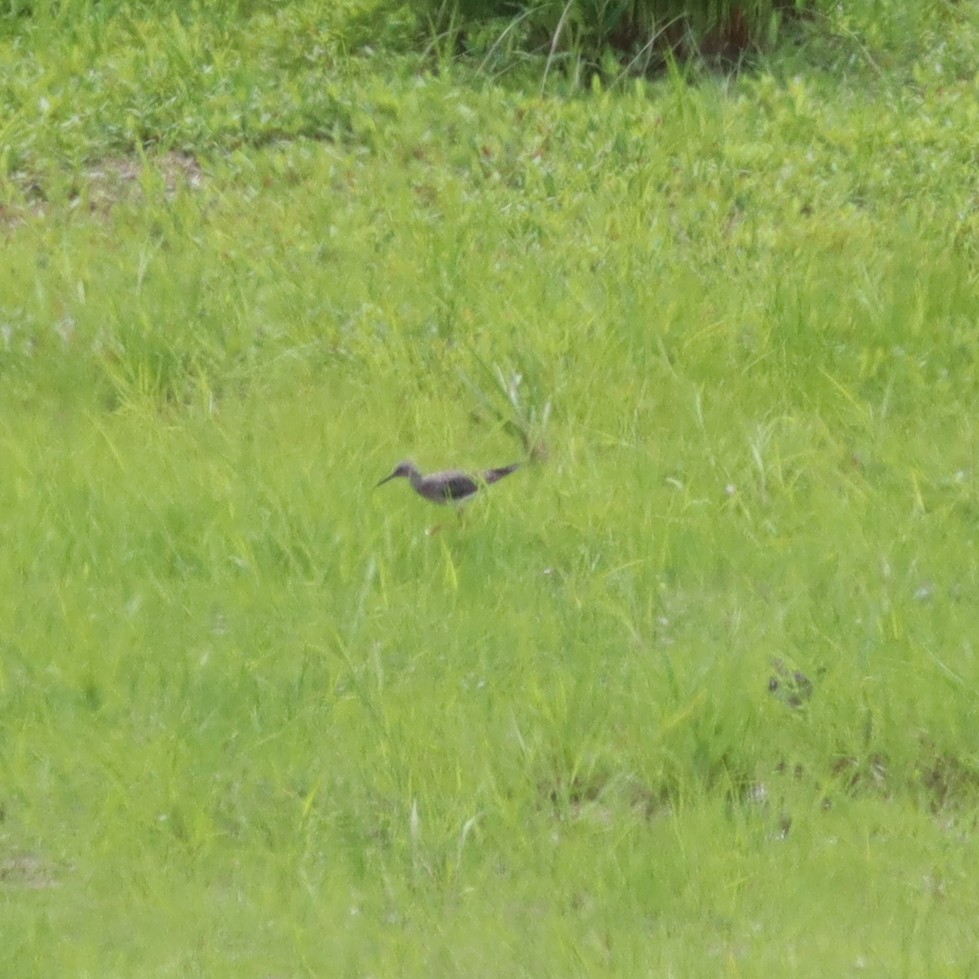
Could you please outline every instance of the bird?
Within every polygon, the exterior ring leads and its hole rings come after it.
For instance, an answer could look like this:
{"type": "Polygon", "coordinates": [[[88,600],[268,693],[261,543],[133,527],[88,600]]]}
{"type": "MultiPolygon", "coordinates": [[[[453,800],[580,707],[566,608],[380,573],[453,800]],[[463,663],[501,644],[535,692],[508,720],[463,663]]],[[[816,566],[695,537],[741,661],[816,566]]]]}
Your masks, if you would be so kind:
{"type": "Polygon", "coordinates": [[[476,474],[471,474],[461,470],[449,470],[423,475],[416,465],[410,460],[404,460],[397,465],[392,473],[377,484],[377,488],[395,478],[407,478],[416,492],[427,500],[437,504],[461,504],[467,502],[484,486],[495,482],[512,473],[522,465],[518,462],[502,467],[485,470],[476,474]]]}

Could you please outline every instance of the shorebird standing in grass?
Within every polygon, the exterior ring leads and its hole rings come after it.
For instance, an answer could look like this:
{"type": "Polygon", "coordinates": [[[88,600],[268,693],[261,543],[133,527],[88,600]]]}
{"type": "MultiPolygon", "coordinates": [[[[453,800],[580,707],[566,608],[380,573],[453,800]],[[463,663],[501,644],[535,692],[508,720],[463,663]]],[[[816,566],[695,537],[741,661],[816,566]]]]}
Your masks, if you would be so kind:
{"type": "Polygon", "coordinates": [[[398,464],[392,473],[380,482],[378,486],[398,477],[407,478],[416,492],[427,500],[437,504],[454,504],[458,506],[468,501],[485,486],[499,480],[515,471],[521,464],[517,463],[472,474],[459,470],[448,470],[427,475],[423,475],[414,463],[406,460],[398,464]]]}

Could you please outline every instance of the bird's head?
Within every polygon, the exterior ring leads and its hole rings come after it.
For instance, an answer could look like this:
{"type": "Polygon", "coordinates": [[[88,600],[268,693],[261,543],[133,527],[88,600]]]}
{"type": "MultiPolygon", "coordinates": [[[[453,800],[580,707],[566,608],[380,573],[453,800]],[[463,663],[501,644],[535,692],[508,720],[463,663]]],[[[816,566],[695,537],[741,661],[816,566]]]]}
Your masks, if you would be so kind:
{"type": "Polygon", "coordinates": [[[417,467],[409,460],[404,460],[397,465],[392,473],[380,481],[377,485],[378,487],[391,480],[400,477],[409,478],[414,474],[418,473],[417,467]]]}

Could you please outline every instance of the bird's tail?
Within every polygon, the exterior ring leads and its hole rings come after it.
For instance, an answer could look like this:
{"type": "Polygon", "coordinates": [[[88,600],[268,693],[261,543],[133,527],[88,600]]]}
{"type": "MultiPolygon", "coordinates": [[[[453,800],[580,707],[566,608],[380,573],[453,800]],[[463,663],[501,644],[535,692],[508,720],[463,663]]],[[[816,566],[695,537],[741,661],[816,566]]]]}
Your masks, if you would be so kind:
{"type": "Polygon", "coordinates": [[[522,463],[518,462],[510,465],[485,471],[483,474],[484,481],[488,484],[493,483],[512,473],[520,467],[522,463]]]}

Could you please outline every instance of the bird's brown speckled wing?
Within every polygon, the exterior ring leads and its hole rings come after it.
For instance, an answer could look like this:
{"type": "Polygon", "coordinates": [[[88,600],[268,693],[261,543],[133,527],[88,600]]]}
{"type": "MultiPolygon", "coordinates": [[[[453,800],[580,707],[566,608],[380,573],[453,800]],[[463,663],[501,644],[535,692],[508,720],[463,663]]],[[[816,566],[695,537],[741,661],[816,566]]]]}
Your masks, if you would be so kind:
{"type": "Polygon", "coordinates": [[[437,498],[443,501],[456,501],[472,495],[478,490],[479,485],[472,477],[463,472],[457,472],[451,471],[431,477],[427,480],[433,484],[433,498],[437,498]]]}

